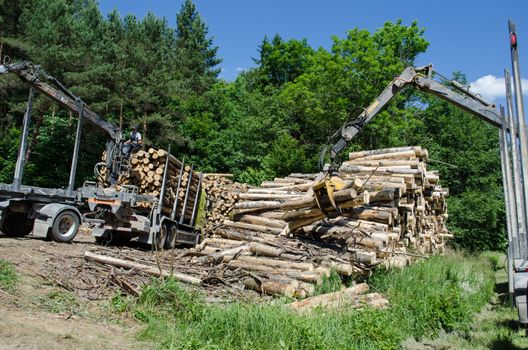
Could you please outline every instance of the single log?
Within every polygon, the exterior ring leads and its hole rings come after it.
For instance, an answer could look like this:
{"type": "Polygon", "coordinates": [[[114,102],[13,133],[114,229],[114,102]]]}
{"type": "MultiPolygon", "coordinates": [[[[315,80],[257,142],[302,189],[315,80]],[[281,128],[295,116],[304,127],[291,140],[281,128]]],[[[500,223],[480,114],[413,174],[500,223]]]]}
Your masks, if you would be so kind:
{"type": "Polygon", "coordinates": [[[387,153],[377,154],[368,155],[368,156],[354,158],[354,159],[359,160],[370,160],[391,159],[400,159],[415,158],[417,155],[415,150],[402,150],[404,151],[399,151],[387,153]]]}
{"type": "Polygon", "coordinates": [[[304,226],[309,225],[322,219],[326,216],[322,214],[319,214],[321,215],[300,219],[295,221],[289,222],[285,233],[293,232],[298,229],[304,226]]]}
{"type": "Polygon", "coordinates": [[[276,200],[274,201],[281,200],[289,200],[297,198],[301,195],[297,194],[291,194],[271,193],[240,193],[239,195],[239,199],[242,200],[276,200]]]}
{"type": "Polygon", "coordinates": [[[100,263],[128,269],[132,269],[142,271],[153,275],[165,277],[171,277],[171,276],[180,281],[193,284],[201,284],[201,279],[181,273],[177,272],[172,272],[172,274],[168,271],[159,269],[155,267],[149,266],[135,262],[115,258],[107,256],[100,255],[87,251],[84,254],[84,259],[88,261],[92,261],[100,263]]]}
{"type": "Polygon", "coordinates": [[[407,146],[405,147],[398,147],[379,149],[372,150],[368,150],[353,152],[349,153],[349,159],[351,160],[359,158],[362,158],[375,155],[383,155],[402,152],[408,151],[412,151],[416,153],[416,151],[421,151],[421,146],[407,146]]]}
{"type": "Polygon", "coordinates": [[[282,203],[278,201],[252,201],[250,202],[241,202],[235,203],[234,208],[237,209],[277,209],[281,207],[282,203]]]}
{"type": "Polygon", "coordinates": [[[263,265],[268,266],[284,269],[291,269],[305,271],[313,271],[314,267],[312,263],[306,263],[294,262],[276,259],[260,257],[250,256],[241,256],[235,260],[251,264],[263,265]]]}
{"type": "Polygon", "coordinates": [[[418,159],[404,160],[388,160],[382,159],[384,160],[351,160],[343,162],[343,164],[355,165],[373,167],[381,166],[379,167],[394,166],[398,166],[407,165],[413,167],[411,168],[416,168],[420,162],[418,159]]]}
{"type": "Polygon", "coordinates": [[[297,291],[299,287],[299,283],[291,282],[286,284],[278,281],[270,280],[266,280],[260,283],[254,279],[249,277],[243,280],[243,283],[246,288],[262,293],[270,295],[283,295],[289,297],[295,296],[297,291]]]}
{"type": "Polygon", "coordinates": [[[336,301],[342,301],[343,303],[360,294],[365,293],[369,289],[367,283],[361,283],[337,292],[329,293],[316,296],[302,300],[294,302],[288,305],[291,308],[300,311],[307,311],[312,310],[318,307],[324,307],[331,302],[336,301]]]}
{"type": "Polygon", "coordinates": [[[241,222],[257,225],[265,226],[282,229],[288,224],[284,221],[280,220],[269,219],[264,217],[252,215],[244,215],[238,220],[241,222]]]}
{"type": "Polygon", "coordinates": [[[198,258],[197,261],[198,263],[207,264],[211,264],[222,260],[224,256],[231,256],[236,255],[248,249],[248,244],[243,244],[245,245],[224,250],[220,252],[206,256],[198,258]]]}
{"type": "Polygon", "coordinates": [[[343,164],[338,171],[343,172],[360,173],[362,172],[367,173],[369,172],[377,174],[392,174],[397,175],[395,174],[406,175],[423,175],[423,171],[419,169],[393,168],[383,168],[383,169],[372,167],[366,167],[353,165],[343,164]]]}
{"type": "Polygon", "coordinates": [[[369,203],[382,202],[394,202],[395,196],[395,191],[391,189],[386,190],[378,191],[373,191],[369,192],[370,197],[369,199],[369,203]]]}
{"type": "Polygon", "coordinates": [[[304,196],[299,198],[290,200],[283,203],[281,207],[281,210],[288,210],[306,208],[311,208],[316,206],[317,205],[316,200],[314,196],[304,196]]]}
{"type": "Polygon", "coordinates": [[[235,228],[248,230],[253,231],[270,233],[275,234],[280,234],[282,230],[283,229],[271,227],[261,225],[257,225],[239,222],[234,222],[229,220],[225,220],[223,224],[225,226],[235,228]]]}

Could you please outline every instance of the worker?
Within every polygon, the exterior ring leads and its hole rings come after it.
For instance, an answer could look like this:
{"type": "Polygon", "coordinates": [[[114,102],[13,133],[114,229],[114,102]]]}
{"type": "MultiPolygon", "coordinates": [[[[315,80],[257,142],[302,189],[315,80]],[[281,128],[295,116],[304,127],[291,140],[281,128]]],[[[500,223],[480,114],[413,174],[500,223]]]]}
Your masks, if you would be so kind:
{"type": "Polygon", "coordinates": [[[142,142],[142,138],[140,133],[138,130],[138,126],[134,126],[132,127],[132,131],[130,134],[130,138],[125,143],[124,149],[123,149],[125,154],[128,155],[140,149],[141,147],[142,142]]]}

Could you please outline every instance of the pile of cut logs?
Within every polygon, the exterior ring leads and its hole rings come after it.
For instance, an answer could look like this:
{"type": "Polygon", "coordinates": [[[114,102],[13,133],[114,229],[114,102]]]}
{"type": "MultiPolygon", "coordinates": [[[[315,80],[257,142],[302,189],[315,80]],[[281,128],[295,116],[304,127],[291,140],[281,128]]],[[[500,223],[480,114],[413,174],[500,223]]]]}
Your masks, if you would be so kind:
{"type": "Polygon", "coordinates": [[[227,269],[239,269],[249,273],[243,282],[246,287],[270,294],[310,296],[315,287],[332,269],[342,276],[347,278],[369,273],[370,269],[376,265],[403,267],[416,257],[424,258],[427,254],[444,252],[445,238],[451,237],[446,228],[447,210],[445,201],[448,191],[440,186],[438,173],[426,170],[427,151],[419,147],[403,147],[350,153],[349,161],[342,163],[336,178],[343,183],[342,189],[334,191],[335,207],[331,206],[320,208],[312,187],[324,179],[324,174],[292,174],[287,177],[263,182],[259,188],[238,188],[234,191],[219,191],[233,200],[223,201],[218,220],[229,214],[229,218],[200,244],[199,251],[204,255],[196,260],[201,264],[224,264],[227,269]]]}
{"type": "MultiPolygon", "coordinates": [[[[163,200],[162,212],[169,216],[175,203],[176,203],[176,214],[178,218],[181,214],[182,207],[185,207],[186,217],[191,213],[194,207],[194,201],[199,200],[199,196],[195,194],[199,188],[200,174],[194,171],[190,165],[186,165],[163,149],[159,149],[149,148],[148,151],[140,150],[133,154],[130,159],[130,170],[127,175],[118,177],[117,189],[124,185],[134,185],[138,187],[140,194],[145,194],[157,197],[160,195],[165,169],[167,167],[166,191],[163,200]]],[[[149,206],[148,202],[143,204],[149,206]]]]}
{"type": "Polygon", "coordinates": [[[203,187],[207,197],[206,206],[207,206],[205,231],[206,233],[210,232],[227,219],[235,204],[238,200],[238,194],[247,191],[248,185],[233,182],[230,178],[233,174],[204,174],[203,187]]]}

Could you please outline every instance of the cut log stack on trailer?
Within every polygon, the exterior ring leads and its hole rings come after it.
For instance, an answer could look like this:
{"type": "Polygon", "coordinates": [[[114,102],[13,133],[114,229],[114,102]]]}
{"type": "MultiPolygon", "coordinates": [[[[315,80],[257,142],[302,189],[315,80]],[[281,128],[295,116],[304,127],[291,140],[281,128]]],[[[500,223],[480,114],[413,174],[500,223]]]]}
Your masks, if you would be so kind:
{"type": "Polygon", "coordinates": [[[445,201],[448,191],[438,184],[439,174],[426,170],[427,151],[419,147],[404,147],[351,153],[349,160],[340,167],[338,176],[346,184],[344,188],[333,193],[337,208],[318,208],[313,186],[322,178],[322,174],[292,174],[287,177],[264,182],[258,187],[244,189],[239,187],[229,195],[229,191],[223,195],[237,200],[223,201],[223,213],[229,213],[229,218],[220,223],[215,221],[216,228],[198,247],[203,256],[197,259],[197,264],[224,264],[227,269],[239,269],[249,273],[243,283],[248,287],[268,294],[297,295],[310,295],[317,283],[333,269],[340,275],[348,278],[368,273],[372,267],[381,264],[402,267],[408,264],[412,258],[444,251],[445,238],[451,237],[446,228],[447,210],[445,201]]]}
{"type": "MultiPolygon", "coordinates": [[[[158,149],[150,148],[147,150],[140,150],[132,154],[130,158],[130,169],[126,174],[119,177],[116,187],[118,190],[124,185],[133,185],[137,187],[139,194],[152,195],[150,196],[159,197],[162,187],[164,175],[166,178],[166,187],[163,202],[162,213],[170,217],[173,207],[176,207],[176,217],[184,217],[185,221],[190,221],[195,208],[198,205],[199,197],[196,193],[201,191],[201,184],[202,174],[194,171],[192,165],[185,164],[163,149],[158,149]]],[[[151,203],[139,203],[138,205],[150,209],[151,203]]]]}

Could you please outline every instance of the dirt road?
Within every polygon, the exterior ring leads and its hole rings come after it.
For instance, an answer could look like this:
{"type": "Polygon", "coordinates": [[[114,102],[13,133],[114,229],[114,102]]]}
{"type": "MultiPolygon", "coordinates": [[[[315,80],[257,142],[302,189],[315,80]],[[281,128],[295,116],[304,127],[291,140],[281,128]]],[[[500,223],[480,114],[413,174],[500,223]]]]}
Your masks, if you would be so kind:
{"type": "Polygon", "coordinates": [[[140,342],[136,338],[140,326],[131,320],[118,320],[105,309],[108,302],[107,294],[97,294],[97,280],[88,275],[78,276],[88,287],[83,294],[82,285],[73,291],[67,278],[75,279],[75,274],[83,272],[83,255],[85,251],[98,248],[94,243],[93,238],[86,234],[79,234],[72,244],[60,244],[31,237],[13,239],[0,234],[0,259],[8,261],[14,265],[19,279],[15,290],[10,292],[0,290],[0,349],[149,349],[149,344],[140,342]]]}

